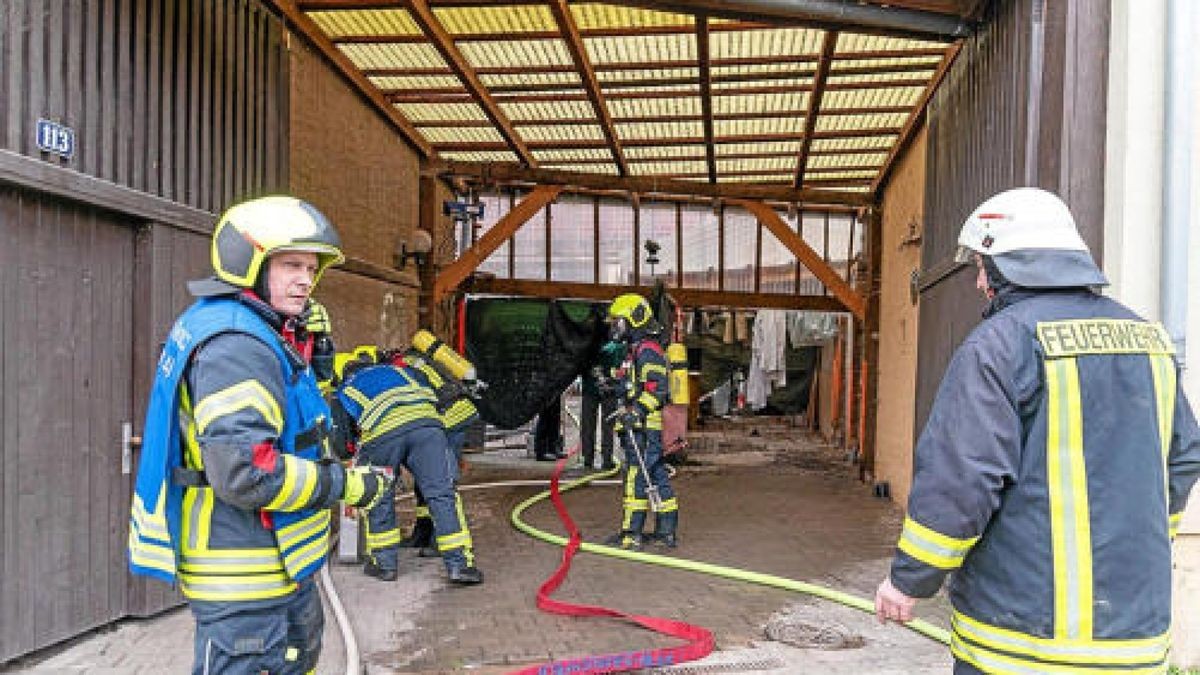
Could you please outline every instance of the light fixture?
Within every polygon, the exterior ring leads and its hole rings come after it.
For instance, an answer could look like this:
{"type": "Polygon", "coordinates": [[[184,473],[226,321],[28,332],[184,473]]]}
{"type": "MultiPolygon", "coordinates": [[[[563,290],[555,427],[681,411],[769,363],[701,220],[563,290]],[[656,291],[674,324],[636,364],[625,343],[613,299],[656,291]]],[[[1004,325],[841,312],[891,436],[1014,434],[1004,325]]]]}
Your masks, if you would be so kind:
{"type": "Polygon", "coordinates": [[[432,240],[429,233],[422,229],[414,229],[407,239],[401,241],[399,249],[395,255],[394,266],[398,269],[404,269],[409,259],[412,259],[418,269],[425,264],[432,249],[432,240]]]}

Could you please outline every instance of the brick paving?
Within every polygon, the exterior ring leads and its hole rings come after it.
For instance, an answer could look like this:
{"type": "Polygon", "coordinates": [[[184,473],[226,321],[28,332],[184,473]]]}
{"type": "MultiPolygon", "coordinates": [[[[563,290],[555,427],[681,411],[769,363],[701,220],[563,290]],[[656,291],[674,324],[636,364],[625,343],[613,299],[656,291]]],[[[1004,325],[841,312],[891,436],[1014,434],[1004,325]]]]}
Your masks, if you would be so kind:
{"type": "MultiPolygon", "coordinates": [[[[901,522],[898,508],[872,497],[841,453],[776,420],[741,420],[695,435],[689,461],[673,480],[680,500],[680,546],[672,555],[828,585],[869,598],[883,573],[901,522]]],[[[557,617],[540,612],[534,605],[535,590],[560,561],[562,549],[520,534],[509,523],[509,511],[538,487],[505,487],[464,492],[480,566],[487,576],[483,586],[451,588],[443,581],[440,560],[419,558],[411,551],[402,552],[400,580],[387,584],[364,577],[356,566],[332,564],[333,577],[352,619],[367,673],[499,672],[552,659],[666,646],[677,643],[635,626],[608,619],[557,617]]],[[[686,620],[713,630],[719,651],[705,662],[720,672],[802,672],[818,666],[824,672],[949,672],[945,648],[903,629],[879,626],[865,614],[788,591],[581,552],[557,598],[576,602],[601,604],[631,612],[686,620]],[[766,639],[763,628],[773,616],[796,611],[862,638],[860,648],[824,651],[789,647],[766,639]]],[[[190,665],[191,617],[184,609],[153,620],[126,622],[8,669],[18,672],[182,672],[190,665]]],[[[596,486],[569,492],[564,499],[588,541],[599,541],[619,525],[619,487],[596,486]]],[[[525,460],[523,449],[474,454],[465,484],[548,476],[552,465],[525,460]]],[[[326,649],[318,673],[345,672],[341,643],[327,609],[326,649]]],[[[525,512],[528,523],[556,534],[563,531],[547,500],[525,512]]],[[[923,604],[925,617],[945,625],[945,602],[923,604]]]]}

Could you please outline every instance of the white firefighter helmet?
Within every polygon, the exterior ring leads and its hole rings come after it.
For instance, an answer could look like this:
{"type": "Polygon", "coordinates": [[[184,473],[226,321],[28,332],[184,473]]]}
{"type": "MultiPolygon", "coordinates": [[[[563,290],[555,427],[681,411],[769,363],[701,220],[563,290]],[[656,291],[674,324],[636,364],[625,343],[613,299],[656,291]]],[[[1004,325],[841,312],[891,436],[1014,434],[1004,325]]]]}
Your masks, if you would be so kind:
{"type": "Polygon", "coordinates": [[[1091,257],[1088,247],[1079,234],[1074,220],[1066,204],[1055,194],[1039,188],[1023,187],[1001,192],[983,202],[966,220],[960,231],[956,257],[959,262],[968,262],[973,254],[990,256],[1003,276],[1016,285],[1031,288],[1102,286],[1108,282],[1091,257]]]}

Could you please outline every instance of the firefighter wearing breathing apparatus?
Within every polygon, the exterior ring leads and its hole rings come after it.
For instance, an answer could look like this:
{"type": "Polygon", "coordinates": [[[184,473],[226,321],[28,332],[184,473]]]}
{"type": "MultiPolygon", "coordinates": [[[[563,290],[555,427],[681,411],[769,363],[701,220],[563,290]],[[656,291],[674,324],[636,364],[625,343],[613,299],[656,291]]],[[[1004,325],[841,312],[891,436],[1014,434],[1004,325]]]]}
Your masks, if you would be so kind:
{"type": "Polygon", "coordinates": [[[977,286],[989,300],[983,321],[955,351],[916,449],[913,485],[892,569],[877,591],[875,608],[880,620],[910,621],[916,599],[933,596],[951,571],[952,646],[956,673],[1077,673],[1164,672],[1171,617],[1171,544],[1189,493],[1200,472],[1200,430],[1179,385],[1172,341],[1162,325],[1143,321],[1130,310],[1093,290],[1108,283],[1093,261],[1066,205],[1054,194],[1035,188],[1018,188],[991,197],[969,216],[959,235],[960,260],[977,266],[977,286]]]}
{"type": "MultiPolygon", "coordinates": [[[[473,544],[464,509],[456,488],[458,472],[457,459],[448,446],[436,394],[420,371],[371,347],[355,349],[356,359],[346,361],[339,355],[336,367],[338,383],[332,408],[338,436],[334,447],[357,446],[357,463],[389,468],[395,472],[406,467],[427,501],[436,542],[451,584],[468,585],[481,583],[484,576],[475,564],[473,544]]],[[[364,568],[364,573],[385,581],[396,580],[398,573],[398,548],[401,542],[394,502],[394,486],[390,485],[382,499],[366,513],[368,559],[364,568]]]]}
{"type": "Polygon", "coordinates": [[[300,673],[313,671],[319,657],[324,618],[312,575],[324,564],[329,544],[330,506],[340,499],[352,505],[369,505],[387,490],[388,478],[363,469],[347,469],[327,459],[329,412],[305,355],[311,355],[312,338],[305,328],[312,290],[328,267],[343,260],[337,233],[323,215],[305,201],[275,195],[232,206],[218,221],[212,238],[213,277],[188,284],[197,301],[177,319],[164,345],[152,390],[131,513],[128,561],[133,572],[178,584],[196,617],[194,673],[300,673]]]}
{"type": "Polygon", "coordinates": [[[610,340],[627,344],[625,363],[620,370],[621,390],[618,394],[619,409],[615,427],[625,453],[625,469],[622,525],[619,532],[606,542],[625,549],[638,550],[648,541],[674,548],[677,543],[678,502],[672,489],[663,453],[662,430],[662,408],[666,404],[668,391],[668,372],[666,355],[656,336],[660,329],[645,298],[636,294],[624,294],[613,300],[607,315],[610,326],[610,340]],[[656,532],[648,536],[643,534],[647,511],[656,511],[656,532]]]}

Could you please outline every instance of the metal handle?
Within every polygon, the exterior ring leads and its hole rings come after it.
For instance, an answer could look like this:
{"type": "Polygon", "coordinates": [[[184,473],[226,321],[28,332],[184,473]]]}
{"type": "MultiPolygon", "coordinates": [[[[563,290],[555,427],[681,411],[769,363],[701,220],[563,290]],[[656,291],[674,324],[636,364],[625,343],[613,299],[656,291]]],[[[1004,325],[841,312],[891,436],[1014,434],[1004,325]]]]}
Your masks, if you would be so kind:
{"type": "Polygon", "coordinates": [[[134,447],[140,447],[142,441],[142,437],[133,435],[133,427],[131,422],[122,422],[122,440],[121,444],[122,450],[121,458],[122,466],[122,474],[127,475],[131,474],[132,470],[132,456],[134,447]]]}

